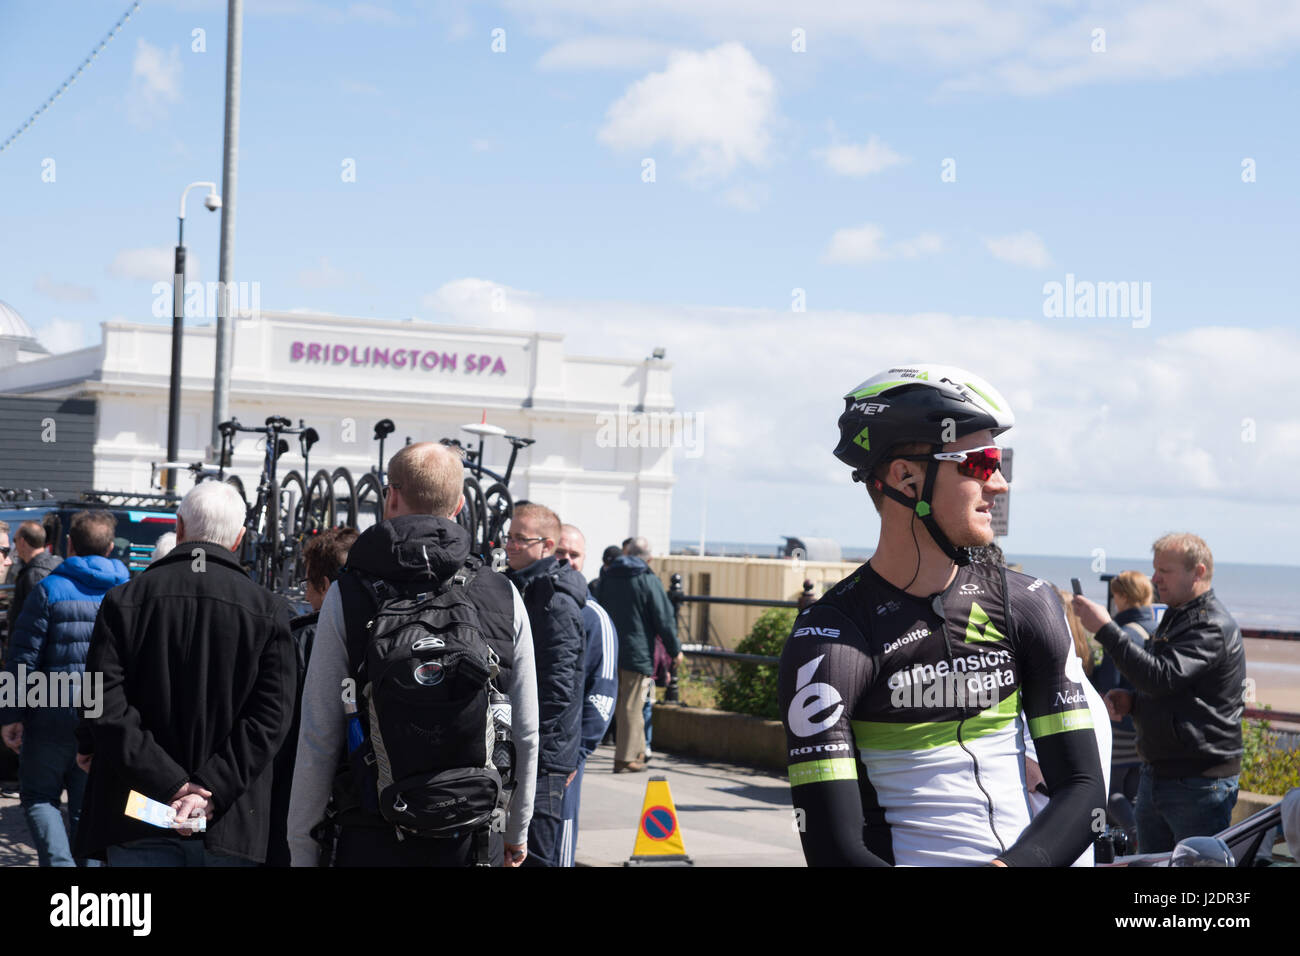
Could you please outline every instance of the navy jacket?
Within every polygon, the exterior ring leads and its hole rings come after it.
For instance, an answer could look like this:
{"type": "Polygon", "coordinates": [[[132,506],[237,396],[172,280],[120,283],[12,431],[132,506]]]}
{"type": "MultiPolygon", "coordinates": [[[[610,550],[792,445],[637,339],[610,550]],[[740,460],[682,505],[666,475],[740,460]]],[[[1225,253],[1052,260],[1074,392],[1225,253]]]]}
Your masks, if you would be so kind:
{"type": "MultiPolygon", "coordinates": [[[[6,671],[16,675],[19,663],[29,672],[80,674],[84,672],[90,640],[101,602],[108,590],[129,580],[129,571],[119,560],[101,556],[73,556],[64,561],[39,582],[27,598],[10,641],[6,671]]],[[[75,727],[78,715],[75,707],[48,707],[6,708],[0,715],[0,723],[57,723],[75,727]]]]}
{"type": "Polygon", "coordinates": [[[584,658],[587,633],[581,614],[587,599],[587,580],[566,562],[559,562],[552,556],[537,561],[520,571],[508,571],[507,575],[521,593],[532,629],[538,688],[539,720],[539,773],[569,773],[577,768],[580,757],[584,686],[584,658]]]}
{"type": "Polygon", "coordinates": [[[42,550],[19,569],[14,579],[14,591],[12,595],[8,612],[8,633],[10,640],[15,632],[17,622],[27,598],[35,587],[63,561],[61,557],[42,550]]]}

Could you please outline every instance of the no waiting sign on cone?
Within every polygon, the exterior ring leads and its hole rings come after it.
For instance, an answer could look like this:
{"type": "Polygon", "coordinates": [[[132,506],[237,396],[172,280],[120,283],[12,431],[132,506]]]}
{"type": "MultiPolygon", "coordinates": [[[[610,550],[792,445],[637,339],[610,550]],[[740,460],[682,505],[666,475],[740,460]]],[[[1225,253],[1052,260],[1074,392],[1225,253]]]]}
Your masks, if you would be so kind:
{"type": "Polygon", "coordinates": [[[685,853],[682,835],[667,779],[662,776],[655,776],[648,779],[637,831],[633,854],[624,866],[665,865],[693,865],[693,861],[685,853]]]}

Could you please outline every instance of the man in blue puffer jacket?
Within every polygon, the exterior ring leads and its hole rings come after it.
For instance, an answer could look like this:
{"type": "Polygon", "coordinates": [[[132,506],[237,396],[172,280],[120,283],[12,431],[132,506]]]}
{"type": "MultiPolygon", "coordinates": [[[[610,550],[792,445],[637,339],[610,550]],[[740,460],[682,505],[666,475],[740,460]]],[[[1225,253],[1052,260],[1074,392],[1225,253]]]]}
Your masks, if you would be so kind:
{"type": "Polygon", "coordinates": [[[15,695],[14,704],[0,711],[0,733],[7,747],[22,754],[19,773],[21,804],[38,853],[40,866],[75,866],[59,807],[61,794],[66,787],[71,828],[75,832],[87,776],[76,764],[76,730],[80,705],[92,710],[101,704],[95,682],[83,679],[86,658],[97,613],[106,591],[129,580],[129,572],[121,562],[106,556],[113,550],[116,519],[107,511],[88,511],[75,514],[70,529],[68,558],[38,584],[26,601],[11,638],[6,669],[12,687],[26,686],[26,693],[15,695]],[[47,688],[39,699],[33,694],[38,685],[47,688]],[[55,677],[60,674],[74,675],[69,679],[55,677]]]}

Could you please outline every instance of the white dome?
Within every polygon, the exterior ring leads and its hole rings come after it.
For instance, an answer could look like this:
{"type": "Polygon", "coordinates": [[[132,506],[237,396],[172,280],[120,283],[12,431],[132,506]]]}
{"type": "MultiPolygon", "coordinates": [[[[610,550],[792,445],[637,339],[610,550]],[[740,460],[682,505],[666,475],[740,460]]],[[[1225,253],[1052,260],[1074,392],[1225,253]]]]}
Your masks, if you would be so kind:
{"type": "Polygon", "coordinates": [[[0,299],[0,337],[35,338],[30,327],[19,313],[5,302],[0,299]]]}

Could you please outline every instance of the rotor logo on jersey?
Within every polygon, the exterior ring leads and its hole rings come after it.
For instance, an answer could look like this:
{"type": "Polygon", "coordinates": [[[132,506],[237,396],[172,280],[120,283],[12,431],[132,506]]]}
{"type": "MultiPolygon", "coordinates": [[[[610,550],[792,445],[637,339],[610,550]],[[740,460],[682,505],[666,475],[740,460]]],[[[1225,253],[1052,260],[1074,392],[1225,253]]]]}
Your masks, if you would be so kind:
{"type": "Polygon", "coordinates": [[[798,737],[810,737],[831,727],[839,720],[844,711],[841,694],[831,685],[824,683],[812,683],[813,675],[826,655],[819,655],[800,667],[795,675],[796,690],[787,713],[787,722],[792,732],[798,737]],[[824,714],[828,709],[832,712],[818,720],[814,719],[818,714],[824,714]]]}
{"type": "Polygon", "coordinates": [[[1026,588],[1026,591],[1033,592],[1045,584],[1047,584],[1045,580],[1040,578],[1036,578],[1033,583],[1026,588]]]}

